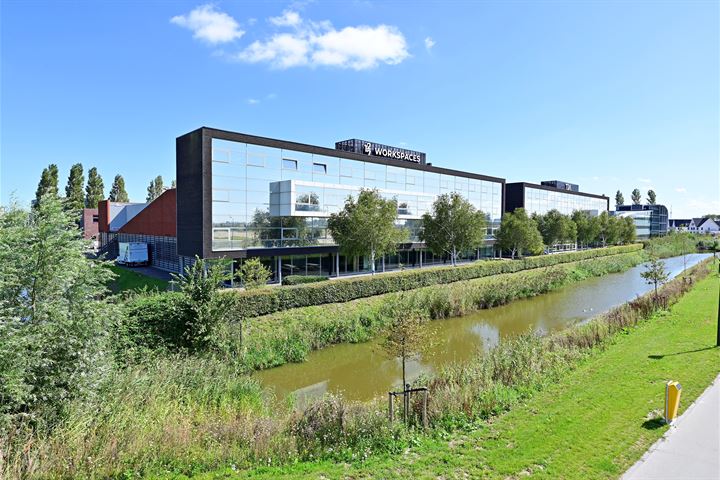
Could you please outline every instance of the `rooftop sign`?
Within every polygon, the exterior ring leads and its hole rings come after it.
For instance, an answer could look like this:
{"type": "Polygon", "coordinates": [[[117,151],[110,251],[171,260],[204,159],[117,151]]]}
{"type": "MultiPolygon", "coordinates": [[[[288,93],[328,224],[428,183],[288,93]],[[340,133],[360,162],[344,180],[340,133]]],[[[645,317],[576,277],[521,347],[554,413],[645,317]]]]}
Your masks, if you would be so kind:
{"type": "Polygon", "coordinates": [[[426,164],[426,157],[425,153],[396,147],[389,146],[358,139],[350,139],[344,141],[336,142],[335,146],[336,150],[347,151],[371,156],[396,159],[399,160],[422,164],[426,164]]]}

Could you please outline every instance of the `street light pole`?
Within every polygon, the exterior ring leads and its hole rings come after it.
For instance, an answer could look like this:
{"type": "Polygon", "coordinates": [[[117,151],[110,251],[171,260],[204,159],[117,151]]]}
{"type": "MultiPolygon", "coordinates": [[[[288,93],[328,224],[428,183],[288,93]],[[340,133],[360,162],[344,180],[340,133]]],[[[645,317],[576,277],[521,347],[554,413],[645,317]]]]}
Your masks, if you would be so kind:
{"type": "Polygon", "coordinates": [[[717,326],[716,343],[716,347],[720,347],[720,263],[718,263],[718,278],[719,282],[718,299],[718,307],[717,326]]]}

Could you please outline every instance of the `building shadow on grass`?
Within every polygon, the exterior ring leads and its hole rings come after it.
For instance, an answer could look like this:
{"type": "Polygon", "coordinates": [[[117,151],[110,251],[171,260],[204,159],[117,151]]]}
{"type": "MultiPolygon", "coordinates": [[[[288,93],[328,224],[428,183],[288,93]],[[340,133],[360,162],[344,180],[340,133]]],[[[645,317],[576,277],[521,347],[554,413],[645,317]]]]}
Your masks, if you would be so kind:
{"type": "Polygon", "coordinates": [[[648,355],[648,358],[653,359],[661,359],[666,357],[686,354],[691,353],[695,353],[699,352],[714,349],[718,347],[712,346],[707,347],[698,349],[685,351],[666,354],[658,354],[648,355]]]}
{"type": "Polygon", "coordinates": [[[642,427],[648,430],[654,430],[662,427],[666,425],[662,417],[657,417],[643,422],[642,427]]]}

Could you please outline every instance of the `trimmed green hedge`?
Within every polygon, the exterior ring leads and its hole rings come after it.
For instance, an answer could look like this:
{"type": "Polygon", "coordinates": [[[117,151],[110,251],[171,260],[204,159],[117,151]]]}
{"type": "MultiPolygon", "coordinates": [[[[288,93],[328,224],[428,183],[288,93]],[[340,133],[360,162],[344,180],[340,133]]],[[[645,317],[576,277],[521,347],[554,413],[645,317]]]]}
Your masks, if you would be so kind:
{"type": "Polygon", "coordinates": [[[576,261],[638,251],[643,248],[641,244],[628,245],[525,258],[521,260],[486,260],[456,267],[439,267],[390,273],[372,276],[362,276],[317,283],[292,286],[285,288],[269,288],[240,292],[228,292],[227,295],[236,295],[236,315],[240,318],[251,318],[289,309],[324,304],[345,302],[361,298],[389,293],[416,289],[428,286],[450,283],[504,273],[511,273],[528,269],[551,266],[576,261]]]}
{"type": "Polygon", "coordinates": [[[305,276],[299,275],[288,275],[290,276],[283,277],[282,284],[288,286],[289,286],[326,281],[329,279],[327,276],[323,276],[309,275],[305,276]]]}

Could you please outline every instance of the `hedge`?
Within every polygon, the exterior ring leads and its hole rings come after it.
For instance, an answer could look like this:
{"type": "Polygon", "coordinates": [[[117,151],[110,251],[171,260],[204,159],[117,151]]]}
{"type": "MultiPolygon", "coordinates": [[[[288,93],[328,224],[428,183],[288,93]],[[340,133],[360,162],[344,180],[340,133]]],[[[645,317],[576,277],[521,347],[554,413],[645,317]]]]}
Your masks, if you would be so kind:
{"type": "Polygon", "coordinates": [[[638,251],[643,248],[641,244],[620,246],[525,258],[521,260],[483,260],[456,267],[441,267],[404,271],[371,276],[362,276],[323,282],[290,286],[286,288],[269,288],[240,292],[232,291],[225,294],[237,296],[235,313],[238,318],[251,318],[289,309],[324,304],[345,302],[361,298],[472,279],[493,275],[555,265],[594,258],[638,251]]]}
{"type": "Polygon", "coordinates": [[[282,278],[282,285],[290,286],[295,285],[311,283],[315,283],[323,281],[326,281],[330,278],[326,276],[309,275],[305,276],[301,275],[290,275],[282,278]]]}

